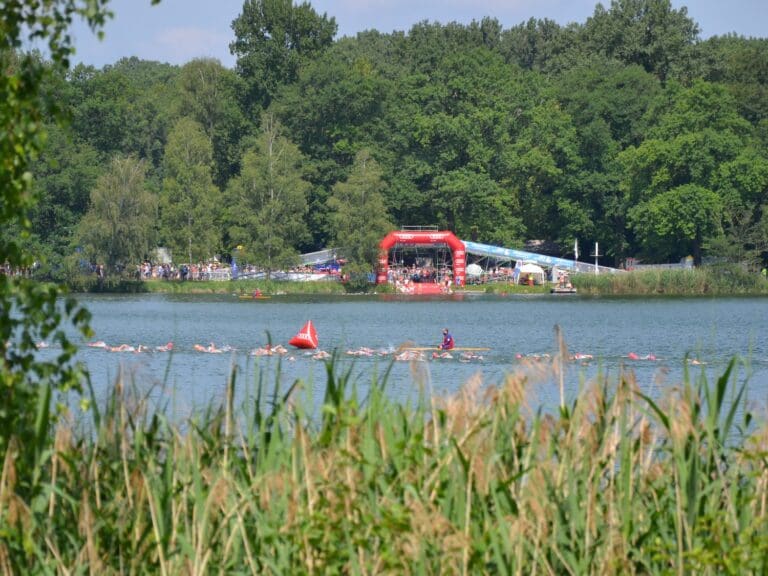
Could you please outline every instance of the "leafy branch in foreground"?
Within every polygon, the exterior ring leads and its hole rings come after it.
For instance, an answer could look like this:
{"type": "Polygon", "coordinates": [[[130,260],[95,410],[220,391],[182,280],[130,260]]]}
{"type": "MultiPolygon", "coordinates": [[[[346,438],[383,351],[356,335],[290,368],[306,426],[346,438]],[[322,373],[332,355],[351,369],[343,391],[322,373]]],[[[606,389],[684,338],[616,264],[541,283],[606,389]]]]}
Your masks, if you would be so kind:
{"type": "MultiPolygon", "coordinates": [[[[28,277],[30,270],[38,266],[37,256],[28,250],[31,229],[30,212],[37,200],[32,192],[30,166],[44,147],[46,135],[42,127],[45,120],[51,118],[61,124],[65,115],[54,96],[45,89],[49,79],[67,69],[74,50],[68,31],[74,18],[83,18],[95,32],[110,14],[106,9],[106,0],[53,0],[42,2],[23,1],[3,2],[0,26],[0,64],[4,72],[0,77],[0,267],[0,461],[3,465],[0,480],[0,518],[7,527],[2,536],[9,548],[30,549],[29,534],[24,531],[30,515],[44,507],[45,491],[41,478],[51,462],[50,432],[60,405],[52,402],[71,388],[79,389],[82,376],[79,366],[73,360],[75,350],[68,338],[64,322],[68,322],[87,335],[89,314],[58,288],[31,281],[28,277]],[[21,47],[28,44],[44,44],[50,61],[45,63],[37,55],[21,53],[21,47]],[[38,354],[38,345],[49,340],[58,344],[58,353],[47,361],[38,354]]],[[[0,553],[0,563],[5,568],[5,556],[0,553]]]]}

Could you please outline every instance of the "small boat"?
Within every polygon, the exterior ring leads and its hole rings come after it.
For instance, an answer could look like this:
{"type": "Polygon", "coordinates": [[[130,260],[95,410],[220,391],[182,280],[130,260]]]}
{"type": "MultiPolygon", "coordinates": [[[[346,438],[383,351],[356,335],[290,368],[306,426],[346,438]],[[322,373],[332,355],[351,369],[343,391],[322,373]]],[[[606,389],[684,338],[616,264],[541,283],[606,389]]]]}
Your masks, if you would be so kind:
{"type": "Polygon", "coordinates": [[[550,294],[575,294],[577,291],[571,282],[568,274],[562,271],[558,273],[557,283],[550,289],[550,294]]]}
{"type": "Polygon", "coordinates": [[[246,300],[264,300],[269,299],[272,297],[269,295],[259,295],[245,294],[241,294],[240,296],[239,294],[239,299],[246,300]]]}

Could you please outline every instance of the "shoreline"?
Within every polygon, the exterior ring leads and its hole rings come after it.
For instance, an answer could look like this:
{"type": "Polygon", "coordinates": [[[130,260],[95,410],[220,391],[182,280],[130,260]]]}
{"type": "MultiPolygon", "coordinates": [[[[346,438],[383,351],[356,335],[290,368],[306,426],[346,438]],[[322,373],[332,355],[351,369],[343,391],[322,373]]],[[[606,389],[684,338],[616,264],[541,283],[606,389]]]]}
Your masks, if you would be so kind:
{"type": "MultiPolygon", "coordinates": [[[[573,276],[572,281],[577,293],[567,297],[602,296],[682,296],[697,297],[768,296],[768,280],[757,274],[751,274],[737,267],[703,268],[689,270],[669,270],[630,272],[624,274],[596,275],[582,274],[573,276]]],[[[84,278],[66,285],[71,293],[111,293],[230,294],[245,296],[257,290],[266,295],[338,295],[383,294],[406,297],[387,285],[374,286],[368,291],[350,291],[340,282],[302,282],[251,280],[221,281],[129,280],[111,277],[100,285],[92,278],[84,278]]],[[[531,295],[548,294],[553,284],[536,285],[532,287],[505,283],[491,283],[466,286],[444,297],[467,294],[531,295]]]]}

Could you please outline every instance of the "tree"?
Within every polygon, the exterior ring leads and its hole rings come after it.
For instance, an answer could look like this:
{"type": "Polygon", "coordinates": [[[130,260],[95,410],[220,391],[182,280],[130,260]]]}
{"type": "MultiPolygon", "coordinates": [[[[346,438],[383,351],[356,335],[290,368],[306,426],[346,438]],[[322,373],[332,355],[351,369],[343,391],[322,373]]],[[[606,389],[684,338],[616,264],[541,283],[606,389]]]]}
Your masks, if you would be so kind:
{"type": "Polygon", "coordinates": [[[563,28],[554,21],[548,19],[538,20],[531,18],[527,21],[502,32],[501,51],[507,61],[514,63],[527,70],[535,70],[547,72],[558,71],[569,68],[575,64],[584,60],[584,55],[578,48],[577,42],[579,29],[574,25],[563,28]]]}
{"type": "Polygon", "coordinates": [[[679,259],[692,253],[695,264],[701,264],[702,246],[707,237],[717,235],[721,230],[722,201],[715,192],[694,184],[687,184],[659,194],[629,210],[628,215],[630,224],[637,234],[647,252],[662,258],[679,259]]]}
{"type": "Polygon", "coordinates": [[[510,187],[506,188],[495,181],[486,172],[465,168],[461,168],[439,175],[434,179],[437,222],[454,231],[462,237],[468,237],[480,231],[478,240],[504,246],[519,245],[524,237],[525,228],[521,218],[517,215],[518,197],[510,187]]]}
{"type": "MultiPolygon", "coordinates": [[[[765,180],[765,169],[761,163],[746,173],[735,177],[745,162],[738,159],[750,142],[750,125],[737,114],[734,100],[723,86],[698,81],[688,88],[672,84],[649,113],[655,123],[639,146],[630,146],[619,154],[617,158],[624,175],[622,184],[624,210],[628,215],[632,211],[634,224],[632,228],[641,233],[645,249],[652,245],[667,246],[659,256],[668,255],[670,246],[680,237],[675,229],[659,225],[648,226],[638,213],[637,205],[659,206],[670,205],[678,194],[672,191],[704,190],[718,197],[717,206],[736,215],[735,209],[749,201],[756,206],[760,201],[760,187],[765,180]],[[666,228],[671,236],[664,242],[659,236],[666,228]],[[652,202],[657,195],[664,195],[657,203],[652,202]]],[[[693,246],[689,243],[680,247],[700,249],[703,238],[696,238],[693,246]]],[[[702,206],[713,205],[708,199],[702,199],[702,206]]],[[[731,214],[725,213],[726,223],[731,214]]]]}
{"type": "Polygon", "coordinates": [[[572,119],[579,145],[579,156],[584,160],[581,169],[574,175],[570,175],[557,192],[557,235],[561,243],[576,238],[595,240],[617,264],[629,247],[631,235],[626,223],[626,202],[620,184],[625,174],[616,160],[618,155],[629,146],[641,144],[648,134],[648,111],[663,90],[659,80],[637,65],[625,65],[615,60],[594,58],[566,72],[556,86],[558,98],[572,119]]]}
{"type": "Polygon", "coordinates": [[[390,84],[383,78],[378,68],[379,62],[368,57],[356,41],[346,38],[301,69],[297,82],[281,91],[279,100],[275,101],[272,108],[303,153],[311,160],[312,168],[310,179],[313,185],[308,198],[310,208],[308,223],[311,229],[313,246],[328,246],[327,203],[330,190],[335,183],[345,178],[357,151],[363,148],[373,150],[382,138],[381,123],[384,102],[388,99],[390,84]]]}
{"type": "Polygon", "coordinates": [[[248,130],[249,126],[239,105],[239,99],[244,89],[242,79],[213,59],[196,59],[183,66],[178,78],[180,89],[180,103],[183,114],[197,121],[203,128],[213,147],[213,167],[214,181],[220,189],[224,188],[228,180],[236,173],[241,155],[240,148],[241,140],[248,130]]]}
{"type": "Polygon", "coordinates": [[[663,82],[674,75],[687,74],[688,62],[699,31],[697,24],[689,18],[686,7],[673,10],[671,0],[612,0],[610,9],[606,10],[600,3],[596,7],[593,16],[589,18],[584,28],[584,37],[590,52],[603,54],[627,64],[637,64],[656,76],[663,82]]]}
{"type": "Polygon", "coordinates": [[[31,168],[35,176],[34,187],[38,200],[30,214],[34,239],[38,240],[48,259],[41,269],[46,275],[61,278],[61,261],[69,254],[76,226],[87,211],[90,193],[103,169],[102,159],[98,152],[86,143],[72,137],[72,134],[55,125],[49,125],[47,145],[31,168]]]}
{"type": "MultiPolygon", "coordinates": [[[[385,106],[388,133],[382,143],[391,173],[386,174],[389,182],[388,205],[398,222],[415,223],[433,223],[450,228],[460,234],[469,234],[474,227],[483,231],[483,239],[489,241],[518,241],[523,231],[519,218],[519,189],[511,183],[515,168],[506,156],[519,130],[521,114],[530,106],[535,87],[523,78],[519,70],[504,63],[503,58],[484,47],[471,48],[457,53],[434,54],[434,46],[429,52],[440,64],[428,73],[406,74],[400,82],[394,82],[392,102],[385,106]]],[[[446,40],[433,26],[425,26],[420,29],[418,43],[428,41],[423,36],[428,33],[440,41],[446,40]]]]}
{"type": "Polygon", "coordinates": [[[161,232],[166,244],[172,251],[177,261],[183,254],[188,263],[205,260],[220,246],[221,239],[219,231],[220,192],[212,180],[213,149],[210,141],[199,124],[188,118],[180,119],[169,135],[164,158],[166,175],[160,200],[161,214],[161,232]]]}
{"type": "Polygon", "coordinates": [[[337,30],[336,19],[317,14],[308,2],[294,4],[293,0],[245,0],[241,14],[231,23],[236,37],[230,45],[230,50],[237,58],[237,72],[249,85],[248,102],[254,112],[268,107],[280,86],[295,81],[301,64],[321,53],[330,45],[337,30]]]}
{"type": "Polygon", "coordinates": [[[366,149],[357,153],[349,178],[344,182],[338,182],[333,188],[332,194],[328,201],[330,213],[329,217],[330,235],[334,246],[340,249],[345,258],[351,263],[370,270],[375,267],[378,257],[378,242],[393,228],[384,203],[385,183],[382,178],[382,170],[366,149]]]}
{"type": "Polygon", "coordinates": [[[297,247],[309,234],[304,220],[307,210],[307,194],[309,186],[302,174],[304,159],[296,146],[281,134],[281,127],[271,114],[265,114],[262,123],[262,134],[253,147],[243,156],[241,173],[230,182],[225,199],[225,224],[231,246],[244,246],[243,254],[265,269],[269,278],[272,271],[297,264],[298,259],[297,247]]]}
{"type": "Polygon", "coordinates": [[[741,264],[745,264],[751,269],[757,271],[762,266],[764,254],[768,251],[768,206],[758,207],[750,205],[733,211],[724,224],[723,233],[705,240],[704,251],[720,259],[741,264]]]}
{"type": "Polygon", "coordinates": [[[77,135],[108,157],[118,154],[131,155],[148,160],[152,169],[161,166],[165,138],[171,119],[172,106],[176,98],[176,78],[179,69],[167,64],[143,61],[133,57],[123,59],[98,71],[81,65],[76,68],[71,76],[72,95],[69,102],[72,107],[72,128],[77,135]]]}
{"type": "Polygon", "coordinates": [[[746,38],[730,34],[730,35],[710,38],[696,46],[696,63],[700,71],[699,75],[707,81],[724,84],[735,98],[741,114],[755,126],[768,118],[768,38],[746,38]]]}
{"type": "Polygon", "coordinates": [[[578,171],[581,163],[576,132],[569,115],[563,111],[557,102],[549,100],[533,106],[517,119],[520,126],[516,135],[516,141],[505,153],[504,159],[512,186],[518,191],[520,202],[520,213],[530,238],[555,238],[564,223],[558,212],[559,203],[564,209],[569,203],[567,199],[569,175],[578,171]]]}
{"type": "Polygon", "coordinates": [[[87,256],[94,262],[101,261],[110,269],[120,271],[130,265],[138,264],[148,256],[154,240],[157,202],[155,196],[145,189],[146,164],[131,157],[114,157],[108,171],[98,181],[91,194],[90,208],[78,227],[77,239],[87,256]]]}

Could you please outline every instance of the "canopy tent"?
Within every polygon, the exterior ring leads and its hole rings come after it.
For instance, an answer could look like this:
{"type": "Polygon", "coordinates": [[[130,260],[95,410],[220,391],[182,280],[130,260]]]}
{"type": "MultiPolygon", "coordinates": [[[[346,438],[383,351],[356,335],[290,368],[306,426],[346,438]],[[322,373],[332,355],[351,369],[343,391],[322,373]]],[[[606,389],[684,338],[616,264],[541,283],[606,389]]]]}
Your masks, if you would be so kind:
{"type": "Polygon", "coordinates": [[[545,271],[539,266],[532,263],[526,262],[515,268],[515,275],[517,283],[524,283],[528,282],[528,279],[532,277],[535,284],[545,284],[547,277],[545,271]]]}
{"type": "Polygon", "coordinates": [[[466,267],[466,273],[468,276],[479,277],[484,273],[483,268],[478,264],[474,263],[470,264],[466,267]]]}

